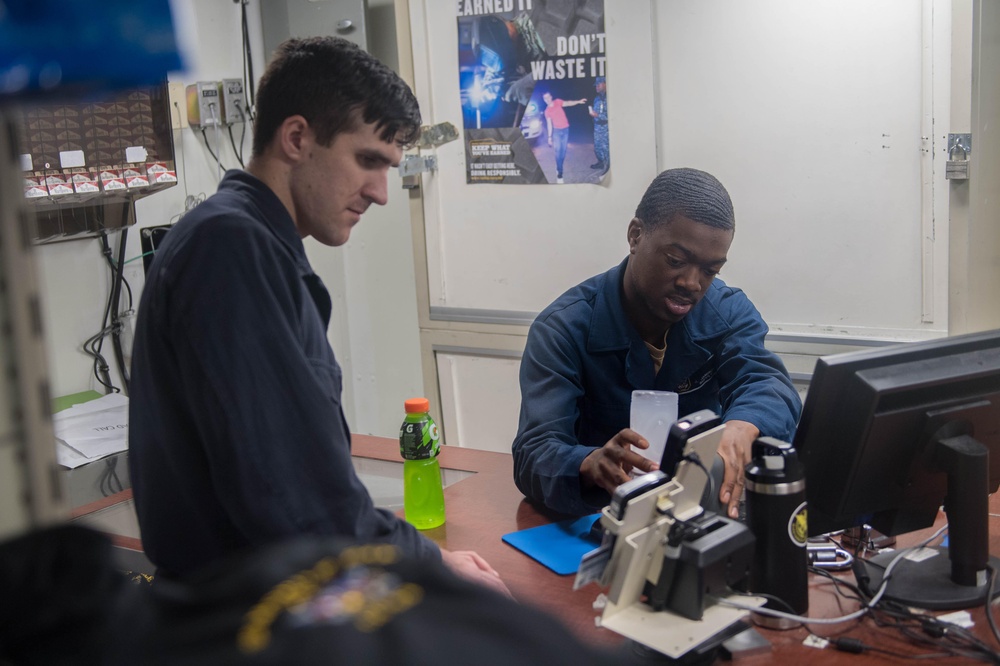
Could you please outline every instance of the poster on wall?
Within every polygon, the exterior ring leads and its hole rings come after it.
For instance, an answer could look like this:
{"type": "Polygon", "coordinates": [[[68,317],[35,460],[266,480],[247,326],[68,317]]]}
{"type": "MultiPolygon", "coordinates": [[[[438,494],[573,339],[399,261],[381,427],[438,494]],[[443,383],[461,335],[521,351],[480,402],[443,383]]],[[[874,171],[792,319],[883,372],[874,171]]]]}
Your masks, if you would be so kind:
{"type": "Polygon", "coordinates": [[[554,0],[458,0],[459,87],[463,114],[467,183],[522,184],[600,183],[610,168],[604,17],[604,0],[583,0],[571,4],[554,0]]]}

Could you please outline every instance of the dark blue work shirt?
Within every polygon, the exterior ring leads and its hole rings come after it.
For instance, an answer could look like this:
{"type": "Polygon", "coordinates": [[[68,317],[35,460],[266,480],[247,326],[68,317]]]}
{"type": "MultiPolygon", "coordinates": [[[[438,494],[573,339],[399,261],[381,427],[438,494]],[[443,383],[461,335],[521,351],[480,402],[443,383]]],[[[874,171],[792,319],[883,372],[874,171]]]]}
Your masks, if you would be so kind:
{"type": "Polygon", "coordinates": [[[579,469],[583,459],[629,425],[632,390],[665,390],[679,393],[679,417],[708,408],[725,419],[751,422],[765,435],[791,442],[802,403],[780,359],[763,346],[768,327],[744,293],[716,278],[702,300],[668,332],[666,353],[659,373],[655,373],[650,351],[627,318],[622,303],[622,281],[626,262],[567,291],[537,316],[530,329],[520,368],[521,406],[518,432],[512,446],[515,483],[525,496],[560,512],[578,515],[595,512],[610,501],[609,493],[599,488],[582,491],[579,469]]]}
{"type": "Polygon", "coordinates": [[[290,215],[271,189],[245,171],[229,171],[219,185],[218,192],[188,214],[167,234],[155,257],[143,291],[136,327],[130,393],[130,469],[144,548],[152,562],[168,575],[183,576],[229,553],[302,534],[335,535],[396,544],[408,555],[440,558],[439,549],[408,524],[374,504],[352,467],[349,430],[341,406],[342,374],[326,336],[332,301],[320,279],[312,270],[290,215]]]}

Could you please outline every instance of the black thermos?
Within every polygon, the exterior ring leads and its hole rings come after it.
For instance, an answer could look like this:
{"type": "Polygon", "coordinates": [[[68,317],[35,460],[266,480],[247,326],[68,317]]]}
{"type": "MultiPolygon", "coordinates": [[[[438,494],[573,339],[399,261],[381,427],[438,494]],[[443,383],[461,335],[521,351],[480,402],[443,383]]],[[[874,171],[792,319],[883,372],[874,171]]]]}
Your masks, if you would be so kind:
{"type": "MultiPolygon", "coordinates": [[[[752,445],[751,461],[746,468],[746,510],[747,524],[756,540],[750,578],[749,592],[771,595],[784,601],[788,606],[769,600],[765,607],[786,612],[791,608],[795,615],[805,615],[808,609],[807,568],[808,564],[807,543],[808,537],[804,471],[792,444],[768,437],[760,437],[752,445]]],[[[754,613],[753,619],[755,623],[769,628],[784,629],[800,626],[798,622],[754,613]]]]}

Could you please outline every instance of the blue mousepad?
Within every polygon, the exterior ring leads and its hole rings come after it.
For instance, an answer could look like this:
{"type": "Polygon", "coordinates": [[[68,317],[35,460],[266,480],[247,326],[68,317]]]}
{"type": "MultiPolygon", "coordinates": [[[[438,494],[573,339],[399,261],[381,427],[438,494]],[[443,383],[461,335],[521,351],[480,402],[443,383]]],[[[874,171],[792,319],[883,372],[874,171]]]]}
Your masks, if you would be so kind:
{"type": "Polygon", "coordinates": [[[601,542],[590,535],[592,526],[601,514],[594,514],[576,519],[572,519],[518,531],[503,535],[503,541],[518,549],[558,574],[565,575],[576,573],[583,555],[599,546],[601,542]]]}

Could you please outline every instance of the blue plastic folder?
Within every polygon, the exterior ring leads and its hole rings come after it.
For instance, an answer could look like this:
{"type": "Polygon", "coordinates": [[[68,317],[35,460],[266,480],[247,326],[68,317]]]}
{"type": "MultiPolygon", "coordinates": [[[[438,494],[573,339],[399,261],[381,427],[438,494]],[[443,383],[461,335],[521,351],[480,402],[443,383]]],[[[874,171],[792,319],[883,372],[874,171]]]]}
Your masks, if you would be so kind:
{"type": "Polygon", "coordinates": [[[502,536],[503,541],[523,552],[556,573],[562,575],[569,575],[577,572],[583,555],[600,546],[590,535],[591,527],[601,514],[595,514],[583,517],[540,526],[506,534],[502,536]]]}

